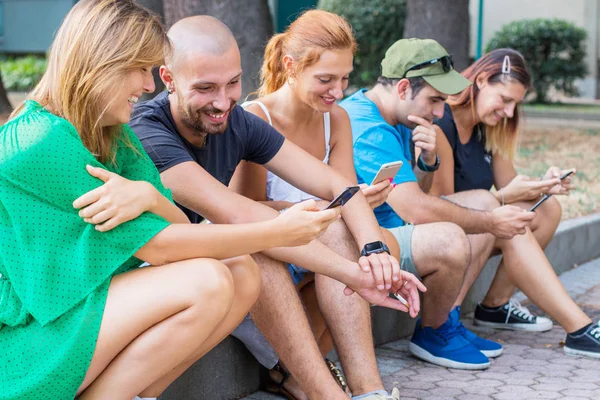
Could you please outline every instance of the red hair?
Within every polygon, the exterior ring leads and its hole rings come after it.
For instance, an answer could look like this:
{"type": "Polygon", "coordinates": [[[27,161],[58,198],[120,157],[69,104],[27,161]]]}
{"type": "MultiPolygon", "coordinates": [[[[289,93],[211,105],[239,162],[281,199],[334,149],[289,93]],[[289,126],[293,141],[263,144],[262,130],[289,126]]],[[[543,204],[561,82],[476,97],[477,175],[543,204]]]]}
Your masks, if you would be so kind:
{"type": "Polygon", "coordinates": [[[260,76],[261,85],[256,92],[259,97],[272,93],[284,85],[288,77],[283,61],[285,54],[293,57],[295,65],[295,72],[299,73],[305,68],[317,62],[324,50],[333,50],[350,49],[355,53],[357,45],[350,24],[341,16],[321,10],[310,10],[305,12],[290,25],[284,33],[274,35],[266,45],[260,76]]]}

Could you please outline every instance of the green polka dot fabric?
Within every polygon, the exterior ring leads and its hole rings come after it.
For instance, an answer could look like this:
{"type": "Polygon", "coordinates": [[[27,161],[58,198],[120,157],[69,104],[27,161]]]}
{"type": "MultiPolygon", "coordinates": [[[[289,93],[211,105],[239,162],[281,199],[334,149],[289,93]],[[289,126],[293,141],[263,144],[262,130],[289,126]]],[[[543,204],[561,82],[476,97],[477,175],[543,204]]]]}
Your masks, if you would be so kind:
{"type": "Polygon", "coordinates": [[[171,193],[162,186],[158,172],[130,128],[124,125],[118,147],[115,165],[104,166],[84,147],[78,134],[69,122],[50,113],[34,101],[27,101],[23,111],[15,118],[0,128],[0,399],[73,399],[84,377],[92,357],[100,326],[111,277],[139,266],[142,262],[134,256],[135,252],[170,223],[155,214],[147,213],[108,232],[99,232],[80,218],[71,203],[81,195],[102,185],[101,181],[89,175],[84,167],[88,164],[107,169],[131,180],[144,180],[151,183],[162,193],[171,199],[171,193]]]}

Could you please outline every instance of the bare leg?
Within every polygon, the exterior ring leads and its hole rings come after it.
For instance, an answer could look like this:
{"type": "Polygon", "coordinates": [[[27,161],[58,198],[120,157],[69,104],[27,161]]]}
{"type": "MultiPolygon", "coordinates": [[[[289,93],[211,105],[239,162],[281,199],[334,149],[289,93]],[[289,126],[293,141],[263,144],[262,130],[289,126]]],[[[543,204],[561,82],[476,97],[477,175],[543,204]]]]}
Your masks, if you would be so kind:
{"type": "MultiPolygon", "coordinates": [[[[495,237],[490,234],[482,234],[472,235],[467,235],[470,244],[471,252],[471,257],[460,292],[454,303],[454,306],[460,306],[464,300],[469,290],[479,275],[486,262],[494,250],[495,237]]],[[[474,190],[465,192],[455,193],[448,197],[449,200],[465,207],[482,210],[490,210],[500,205],[492,194],[487,191],[481,190],[474,190]]]]}
{"type": "Polygon", "coordinates": [[[233,278],[234,288],[233,304],[228,314],[218,328],[213,332],[196,352],[192,354],[183,362],[171,371],[140,393],[142,397],[156,397],[160,394],[178,377],[194,363],[223,340],[239,325],[257,299],[260,289],[260,272],[258,267],[250,256],[242,256],[222,261],[230,270],[233,278]]]}
{"type": "MultiPolygon", "coordinates": [[[[378,369],[375,355],[371,328],[370,305],[357,295],[345,296],[343,292],[344,284],[322,275],[316,275],[315,279],[319,307],[331,332],[333,338],[351,390],[356,395],[383,389],[383,384],[378,369]]],[[[359,256],[359,251],[352,236],[341,219],[330,226],[321,239],[326,244],[332,249],[348,259],[357,260],[359,256]]]]}
{"type": "Polygon", "coordinates": [[[462,286],[466,270],[470,260],[470,245],[466,235],[462,229],[456,225],[449,223],[432,223],[415,226],[412,242],[412,255],[419,274],[428,290],[423,296],[422,310],[422,326],[428,326],[436,329],[446,321],[462,286]]]}
{"type": "Polygon", "coordinates": [[[230,311],[233,298],[233,280],[228,268],[217,260],[199,259],[179,262],[163,266],[142,268],[115,276],[111,282],[95,351],[84,381],[79,391],[81,400],[102,399],[129,400],[186,359],[216,330],[230,311]]]}
{"type": "Polygon", "coordinates": [[[336,383],[325,365],[297,293],[292,282],[285,264],[260,254],[254,254],[254,258],[261,268],[262,289],[257,302],[251,311],[252,318],[259,329],[273,346],[282,361],[310,399],[323,399],[348,400],[347,396],[336,383]]]}
{"type": "Polygon", "coordinates": [[[528,229],[526,235],[519,235],[509,240],[498,240],[497,243],[502,252],[505,262],[506,270],[509,278],[533,303],[537,305],[555,320],[568,332],[572,332],[583,327],[592,321],[577,305],[569,296],[557,276],[532,232],[528,229]]]}
{"type": "MultiPolygon", "coordinates": [[[[557,228],[561,218],[561,206],[555,198],[551,198],[536,210],[537,215],[532,224],[531,229],[540,247],[544,250],[552,238],[557,228]]],[[[516,286],[510,279],[505,267],[504,258],[499,266],[495,277],[485,297],[482,302],[483,305],[489,307],[497,307],[506,303],[514,293],[516,286]]],[[[533,202],[514,204],[528,210],[534,203],[533,202]]]]}

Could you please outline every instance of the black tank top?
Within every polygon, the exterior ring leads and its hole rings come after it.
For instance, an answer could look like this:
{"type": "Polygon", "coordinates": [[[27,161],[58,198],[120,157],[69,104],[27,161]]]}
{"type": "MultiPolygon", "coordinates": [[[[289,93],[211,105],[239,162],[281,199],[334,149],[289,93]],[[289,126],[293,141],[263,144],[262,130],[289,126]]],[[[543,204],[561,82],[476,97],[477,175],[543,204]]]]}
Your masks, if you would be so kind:
{"type": "Polygon", "coordinates": [[[450,106],[446,104],[443,118],[434,121],[435,124],[439,126],[447,138],[453,151],[454,163],[454,191],[459,192],[470,190],[479,189],[490,190],[493,184],[493,174],[491,165],[492,157],[492,153],[485,151],[485,138],[483,134],[480,134],[482,127],[476,126],[473,131],[471,138],[467,144],[461,144],[459,137],[458,132],[450,106]]]}

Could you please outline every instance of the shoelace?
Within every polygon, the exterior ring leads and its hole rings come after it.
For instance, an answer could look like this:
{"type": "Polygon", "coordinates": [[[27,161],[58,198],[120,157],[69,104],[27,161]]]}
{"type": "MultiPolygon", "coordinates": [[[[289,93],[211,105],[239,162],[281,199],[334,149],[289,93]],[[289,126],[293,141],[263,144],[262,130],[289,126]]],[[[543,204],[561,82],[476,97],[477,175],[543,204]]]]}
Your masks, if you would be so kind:
{"type": "Polygon", "coordinates": [[[600,321],[598,321],[598,322],[594,328],[590,331],[590,335],[594,337],[596,340],[600,340],[600,321]]]}
{"type": "Polygon", "coordinates": [[[505,305],[505,309],[507,306],[507,314],[506,318],[505,323],[508,323],[511,313],[518,316],[518,317],[523,318],[531,322],[535,318],[526,307],[522,306],[518,300],[510,299],[507,305],[505,305]]]}
{"type": "Polygon", "coordinates": [[[466,329],[460,321],[459,321],[454,325],[449,328],[449,329],[441,331],[436,329],[436,333],[440,336],[446,341],[448,341],[454,337],[462,335],[465,329],[466,329]]]}

